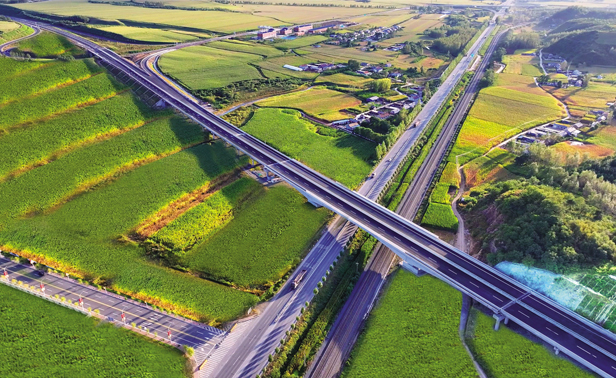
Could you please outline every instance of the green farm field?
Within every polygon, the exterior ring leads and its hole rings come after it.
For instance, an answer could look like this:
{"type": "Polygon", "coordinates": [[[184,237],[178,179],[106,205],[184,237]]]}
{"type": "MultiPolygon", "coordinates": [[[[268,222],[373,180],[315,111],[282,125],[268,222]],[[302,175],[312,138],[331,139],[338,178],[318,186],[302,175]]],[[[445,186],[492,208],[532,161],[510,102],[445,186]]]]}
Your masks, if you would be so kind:
{"type": "Polygon", "coordinates": [[[301,118],[297,111],[278,109],[260,109],[242,129],[284,153],[303,162],[312,168],[338,181],[351,188],[356,188],[371,171],[376,145],[371,142],[349,135],[338,137],[325,136],[316,133],[316,127],[311,123],[301,118]]]}
{"type": "Polygon", "coordinates": [[[430,202],[420,224],[423,226],[427,226],[449,231],[456,232],[458,228],[458,220],[452,210],[451,204],[447,203],[442,203],[430,202]]]}
{"type": "Polygon", "coordinates": [[[582,116],[589,110],[596,109],[607,109],[606,102],[613,102],[616,95],[616,86],[608,83],[595,82],[591,82],[586,88],[575,87],[561,88],[549,88],[549,92],[572,108],[572,114],[582,116]]]}
{"type": "Polygon", "coordinates": [[[0,105],[17,100],[53,89],[58,86],[62,86],[86,79],[102,71],[100,67],[96,65],[92,59],[78,60],[67,62],[53,62],[49,63],[35,62],[21,62],[17,65],[12,59],[4,58],[0,58],[0,77],[5,80],[3,89],[0,93],[0,105]]]}
{"type": "Polygon", "coordinates": [[[437,14],[424,14],[418,19],[415,18],[407,20],[399,24],[402,28],[402,30],[396,32],[394,37],[384,40],[382,44],[387,45],[399,43],[403,43],[407,41],[419,41],[421,38],[421,33],[428,29],[438,27],[443,24],[442,23],[441,15],[437,14]]]}
{"type": "Polygon", "coordinates": [[[518,54],[513,55],[507,55],[503,58],[503,62],[506,66],[504,73],[514,74],[528,76],[538,76],[542,75],[542,73],[538,66],[539,64],[539,58],[534,56],[530,56],[518,54]]]}
{"type": "Polygon", "coordinates": [[[570,362],[555,355],[542,345],[536,343],[502,325],[499,331],[493,331],[494,319],[474,309],[472,309],[467,330],[467,342],[476,359],[488,376],[495,378],[540,378],[563,377],[590,378],[596,376],[581,369],[570,362]]]}
{"type": "Polygon", "coordinates": [[[273,97],[257,102],[258,107],[290,108],[300,110],[309,115],[328,121],[332,121],[349,118],[349,115],[341,112],[342,110],[360,105],[361,101],[354,96],[322,87],[318,87],[302,91],[286,94],[273,97]]]}
{"type": "Polygon", "coordinates": [[[3,356],[3,362],[0,366],[0,375],[7,378],[24,378],[48,376],[86,376],[90,377],[129,376],[142,376],[166,378],[185,378],[189,376],[186,369],[186,360],[180,351],[164,344],[155,342],[124,329],[115,327],[67,308],[62,307],[5,285],[0,285],[0,296],[2,300],[0,307],[0,332],[3,336],[0,345],[0,352],[3,356]]]}
{"type": "Polygon", "coordinates": [[[331,75],[320,75],[315,81],[315,83],[330,83],[338,85],[347,87],[360,88],[364,88],[374,80],[366,77],[359,76],[355,76],[342,73],[338,73],[331,75]]]}
{"type": "Polygon", "coordinates": [[[197,36],[184,33],[175,32],[172,30],[167,30],[151,28],[146,28],[126,26],[107,26],[99,28],[105,31],[118,34],[133,40],[138,41],[157,43],[166,43],[185,42],[197,40],[197,36]]]}
{"type": "Polygon", "coordinates": [[[263,78],[256,68],[249,64],[254,64],[262,60],[261,56],[253,54],[219,49],[206,46],[194,46],[171,52],[162,56],[159,61],[159,65],[162,71],[183,85],[192,90],[219,88],[238,81],[263,78]]]}
{"type": "Polygon", "coordinates": [[[77,47],[68,41],[65,37],[55,34],[47,32],[42,32],[34,37],[18,42],[16,46],[16,51],[24,53],[28,53],[39,58],[53,58],[61,55],[82,56],[86,55],[85,50],[77,47]]]}
{"type": "Polygon", "coordinates": [[[301,194],[283,184],[266,189],[259,185],[249,187],[243,190],[253,192],[243,195],[250,198],[233,210],[233,220],[205,242],[194,247],[184,261],[189,270],[200,272],[213,279],[231,283],[243,288],[256,287],[273,284],[298,263],[307,249],[317,236],[317,232],[324,224],[329,216],[328,211],[323,208],[316,210],[301,194]],[[268,222],[261,221],[268,218],[268,222]]]}
{"type": "Polygon", "coordinates": [[[210,47],[219,49],[264,56],[264,58],[269,58],[283,55],[284,53],[280,50],[272,46],[258,43],[247,42],[236,40],[227,40],[225,41],[215,41],[207,44],[208,47],[210,47]]]}
{"type": "Polygon", "coordinates": [[[0,21],[0,35],[5,35],[3,34],[9,33],[18,29],[19,29],[20,25],[14,22],[8,21],[0,21]]]}
{"type": "Polygon", "coordinates": [[[277,42],[273,45],[279,48],[286,49],[290,49],[299,48],[312,45],[317,44],[326,40],[327,40],[327,37],[318,35],[312,35],[308,36],[299,37],[295,39],[287,40],[282,40],[282,42],[277,42]]]}
{"type": "Polygon", "coordinates": [[[358,339],[349,359],[349,363],[341,376],[345,378],[358,377],[368,378],[397,377],[418,378],[429,377],[454,378],[477,376],[473,364],[462,344],[458,335],[459,316],[462,298],[460,293],[437,279],[427,276],[418,278],[406,271],[400,270],[394,274],[389,286],[368,319],[365,329],[358,339]]]}

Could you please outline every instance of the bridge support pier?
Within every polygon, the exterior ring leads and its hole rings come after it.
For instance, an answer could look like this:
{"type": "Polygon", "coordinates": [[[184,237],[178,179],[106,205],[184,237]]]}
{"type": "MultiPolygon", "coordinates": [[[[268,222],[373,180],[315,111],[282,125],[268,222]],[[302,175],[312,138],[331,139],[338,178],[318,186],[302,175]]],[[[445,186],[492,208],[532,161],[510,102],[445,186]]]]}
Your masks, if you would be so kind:
{"type": "Polygon", "coordinates": [[[554,349],[554,353],[557,355],[559,355],[560,350],[556,347],[552,348],[554,349]]]}
{"type": "Polygon", "coordinates": [[[493,317],[496,321],[494,326],[494,330],[497,331],[498,331],[500,327],[500,323],[503,322],[504,324],[508,324],[508,318],[501,314],[493,314],[493,317]]]}
{"type": "Polygon", "coordinates": [[[408,271],[412,273],[418,277],[420,277],[426,274],[428,273],[420,267],[419,268],[419,264],[413,264],[409,262],[405,261],[402,261],[400,265],[403,269],[408,271]]]}

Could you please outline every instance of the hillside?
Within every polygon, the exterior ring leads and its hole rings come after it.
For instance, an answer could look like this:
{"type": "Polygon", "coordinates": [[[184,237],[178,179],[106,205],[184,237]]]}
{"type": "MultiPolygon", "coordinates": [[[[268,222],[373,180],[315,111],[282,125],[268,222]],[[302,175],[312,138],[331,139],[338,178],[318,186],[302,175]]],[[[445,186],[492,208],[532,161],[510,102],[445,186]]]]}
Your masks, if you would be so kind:
{"type": "Polygon", "coordinates": [[[583,63],[587,65],[608,65],[612,66],[616,65],[616,32],[608,32],[590,31],[577,34],[570,34],[546,47],[544,51],[550,53],[559,55],[563,57],[568,61],[575,64],[583,63]]]}

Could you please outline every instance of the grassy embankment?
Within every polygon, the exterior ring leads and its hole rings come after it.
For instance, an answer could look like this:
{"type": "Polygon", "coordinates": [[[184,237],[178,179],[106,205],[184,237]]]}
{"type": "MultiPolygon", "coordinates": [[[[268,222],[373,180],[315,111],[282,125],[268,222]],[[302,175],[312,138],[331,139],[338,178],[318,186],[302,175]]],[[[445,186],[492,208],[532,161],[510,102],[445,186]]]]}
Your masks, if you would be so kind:
{"type": "Polygon", "coordinates": [[[15,49],[16,52],[27,54],[34,57],[41,58],[54,58],[60,56],[66,56],[81,57],[86,55],[86,51],[72,44],[69,40],[62,36],[48,32],[42,32],[39,34],[31,38],[18,42],[15,49]]]}
{"type": "Polygon", "coordinates": [[[25,25],[20,25],[12,22],[6,21],[0,21],[0,45],[5,43],[28,35],[33,33],[33,29],[25,25]]]}
{"type": "Polygon", "coordinates": [[[120,376],[179,377],[184,378],[190,376],[186,368],[186,360],[178,350],[166,345],[100,321],[17,290],[0,284],[0,331],[2,338],[0,345],[0,352],[3,356],[3,362],[0,366],[0,373],[3,377],[78,376],[99,377],[120,376]]]}

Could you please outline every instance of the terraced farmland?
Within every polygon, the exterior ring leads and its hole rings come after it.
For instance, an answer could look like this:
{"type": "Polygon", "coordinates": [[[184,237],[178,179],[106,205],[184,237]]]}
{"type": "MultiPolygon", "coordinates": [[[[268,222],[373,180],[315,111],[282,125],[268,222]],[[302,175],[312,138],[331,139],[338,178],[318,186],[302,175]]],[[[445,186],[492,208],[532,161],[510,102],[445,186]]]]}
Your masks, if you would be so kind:
{"type": "Polygon", "coordinates": [[[298,112],[292,110],[270,109],[260,109],[243,128],[243,130],[266,142],[282,152],[301,161],[316,170],[352,188],[356,188],[371,170],[376,146],[374,143],[349,135],[338,137],[325,136],[316,133],[316,127],[311,123],[302,119],[298,112]]]}

